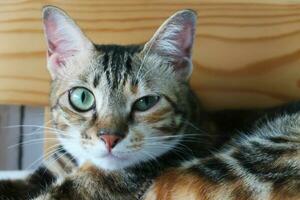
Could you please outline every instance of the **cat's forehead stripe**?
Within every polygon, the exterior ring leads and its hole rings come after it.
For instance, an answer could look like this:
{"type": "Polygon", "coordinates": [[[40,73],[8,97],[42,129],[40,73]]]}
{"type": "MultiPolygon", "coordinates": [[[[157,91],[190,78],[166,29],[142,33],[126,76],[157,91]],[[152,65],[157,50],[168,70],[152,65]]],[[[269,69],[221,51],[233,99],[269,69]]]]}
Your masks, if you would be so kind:
{"type": "Polygon", "coordinates": [[[100,76],[100,74],[95,74],[93,82],[93,86],[96,88],[99,84],[100,76]]]}
{"type": "MultiPolygon", "coordinates": [[[[107,80],[108,85],[113,89],[117,88],[121,85],[125,85],[129,75],[132,71],[132,58],[135,54],[140,52],[142,48],[141,47],[143,46],[137,45],[128,46],[112,45],[96,45],[96,49],[99,51],[102,56],[100,62],[103,69],[103,73],[104,73],[107,80]]],[[[93,83],[94,87],[97,87],[99,83],[99,74],[95,75],[93,83]]]]}

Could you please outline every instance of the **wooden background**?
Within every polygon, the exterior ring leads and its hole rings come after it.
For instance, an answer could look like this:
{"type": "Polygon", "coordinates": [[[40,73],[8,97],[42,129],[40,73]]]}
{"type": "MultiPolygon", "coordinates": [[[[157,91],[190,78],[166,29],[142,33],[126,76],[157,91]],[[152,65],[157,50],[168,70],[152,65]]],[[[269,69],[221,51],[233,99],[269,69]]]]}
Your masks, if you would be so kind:
{"type": "Polygon", "coordinates": [[[76,0],[45,1],[23,0],[0,0],[0,104],[21,104],[46,106],[48,102],[49,78],[45,65],[45,45],[42,31],[41,14],[41,7],[47,4],[56,5],[66,10],[78,23],[92,40],[98,43],[117,43],[124,44],[145,42],[165,19],[177,10],[185,8],[191,8],[199,12],[196,42],[194,50],[194,71],[192,79],[192,84],[206,106],[213,109],[228,108],[271,106],[300,98],[300,1],[282,0],[170,0],[76,0]]]}

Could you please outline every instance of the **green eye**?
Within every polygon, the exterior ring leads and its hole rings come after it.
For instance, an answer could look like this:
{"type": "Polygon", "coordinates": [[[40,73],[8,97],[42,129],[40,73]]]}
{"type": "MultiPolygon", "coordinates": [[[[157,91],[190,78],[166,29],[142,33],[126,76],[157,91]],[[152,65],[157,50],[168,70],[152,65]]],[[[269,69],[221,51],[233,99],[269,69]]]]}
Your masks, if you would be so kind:
{"type": "Polygon", "coordinates": [[[94,107],[95,103],[95,99],[94,96],[91,91],[83,87],[78,87],[71,89],[69,92],[69,101],[71,105],[76,111],[83,112],[90,110],[94,107]]]}
{"type": "Polygon", "coordinates": [[[160,97],[158,96],[147,96],[143,97],[139,99],[134,103],[133,108],[134,110],[142,112],[150,109],[151,108],[159,101],[160,97]]]}

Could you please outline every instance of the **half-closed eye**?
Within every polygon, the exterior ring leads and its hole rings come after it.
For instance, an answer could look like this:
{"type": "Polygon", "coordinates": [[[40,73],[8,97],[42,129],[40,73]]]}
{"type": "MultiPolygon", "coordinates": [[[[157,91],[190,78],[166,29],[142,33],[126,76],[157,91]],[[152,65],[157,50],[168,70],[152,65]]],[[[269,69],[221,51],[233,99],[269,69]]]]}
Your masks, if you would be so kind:
{"type": "Polygon", "coordinates": [[[142,97],[135,101],[135,103],[134,103],[132,108],[134,112],[135,111],[142,112],[146,111],[150,109],[157,104],[160,99],[160,97],[156,95],[150,95],[142,97]]]}

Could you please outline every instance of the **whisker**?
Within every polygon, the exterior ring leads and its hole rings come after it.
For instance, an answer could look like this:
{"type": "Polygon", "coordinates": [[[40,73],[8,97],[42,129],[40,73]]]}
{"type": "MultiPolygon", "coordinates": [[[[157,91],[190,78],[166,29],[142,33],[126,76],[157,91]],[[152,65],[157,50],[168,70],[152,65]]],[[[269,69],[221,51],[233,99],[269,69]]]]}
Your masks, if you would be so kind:
{"type": "Polygon", "coordinates": [[[55,152],[60,150],[61,149],[63,148],[59,147],[60,145],[61,144],[56,144],[54,145],[53,145],[47,149],[49,151],[46,154],[41,156],[32,163],[27,167],[26,166],[26,170],[30,169],[32,167],[36,164],[44,159],[47,159],[53,155],[54,155],[55,152]],[[58,146],[59,148],[57,148],[58,146]]]}
{"type": "Polygon", "coordinates": [[[157,149],[162,149],[166,150],[166,149],[170,151],[172,150],[182,161],[186,161],[187,159],[182,155],[186,153],[183,149],[177,147],[172,145],[159,145],[161,146],[153,145],[149,144],[151,145],[146,144],[148,145],[144,145],[147,146],[151,146],[149,147],[153,146],[157,149]]]}
{"type": "MultiPolygon", "coordinates": [[[[52,160],[48,162],[48,165],[51,166],[52,165],[58,160],[67,154],[67,152],[64,153],[58,156],[52,160]]],[[[55,153],[52,155],[55,155],[56,151],[55,153]]]]}
{"type": "MultiPolygon", "coordinates": [[[[141,152],[141,153],[149,157],[150,159],[151,160],[158,164],[159,166],[160,164],[156,157],[150,153],[144,150],[143,150],[139,152],[141,152]]],[[[153,165],[152,163],[152,167],[156,167],[153,165]]]]}
{"type": "Polygon", "coordinates": [[[39,128],[43,129],[56,131],[59,132],[64,132],[58,129],[48,127],[44,126],[36,125],[13,125],[11,126],[6,126],[1,128],[15,128],[24,127],[39,128]]]}
{"type": "Polygon", "coordinates": [[[183,123],[185,123],[189,125],[193,128],[197,130],[198,131],[202,131],[200,132],[204,131],[202,130],[194,124],[191,122],[185,119],[183,119],[183,123]]]}
{"type": "Polygon", "coordinates": [[[143,59],[140,66],[138,71],[137,74],[137,78],[139,78],[139,75],[141,70],[144,66],[144,61],[145,63],[146,58],[150,52],[150,50],[151,50],[154,43],[154,40],[153,40],[151,41],[150,42],[150,46],[149,46],[147,51],[143,57],[143,59]]]}
{"type": "Polygon", "coordinates": [[[199,136],[199,134],[180,134],[182,135],[177,135],[163,136],[159,136],[147,137],[147,139],[151,139],[162,138],[179,138],[186,137],[195,136],[199,136]]]}
{"type": "Polygon", "coordinates": [[[8,149],[11,149],[16,147],[20,145],[36,144],[43,143],[44,141],[51,140],[57,140],[57,138],[42,138],[38,139],[35,139],[23,142],[8,146],[8,149]]]}

